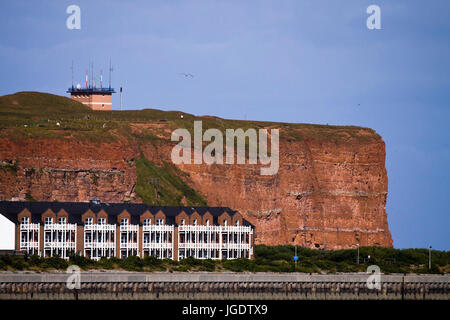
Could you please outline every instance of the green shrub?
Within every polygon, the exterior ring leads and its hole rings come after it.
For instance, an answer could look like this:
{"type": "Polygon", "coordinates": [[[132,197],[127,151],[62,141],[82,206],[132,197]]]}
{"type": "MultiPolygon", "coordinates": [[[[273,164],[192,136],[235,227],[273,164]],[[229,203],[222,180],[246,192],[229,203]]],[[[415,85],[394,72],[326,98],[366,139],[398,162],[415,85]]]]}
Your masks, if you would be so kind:
{"type": "Polygon", "coordinates": [[[121,260],[121,262],[120,266],[124,269],[130,271],[141,271],[144,265],[143,261],[138,257],[136,256],[130,256],[125,259],[121,260]]]}
{"type": "Polygon", "coordinates": [[[64,259],[63,259],[58,256],[54,256],[47,258],[43,259],[43,262],[41,263],[41,267],[45,269],[67,269],[68,265],[69,266],[68,262],[64,259]]]}
{"type": "Polygon", "coordinates": [[[86,269],[89,266],[93,264],[93,261],[88,258],[85,257],[78,254],[73,254],[69,256],[69,261],[71,265],[76,265],[82,269],[86,269]]]}
{"type": "Polygon", "coordinates": [[[181,264],[190,267],[198,266],[202,264],[201,260],[197,259],[196,259],[193,257],[188,257],[186,258],[181,260],[180,263],[181,264]]]}
{"type": "Polygon", "coordinates": [[[254,261],[249,259],[243,258],[238,258],[240,259],[228,260],[222,260],[222,264],[225,269],[236,272],[250,271],[253,272],[257,269],[254,261]]]}
{"type": "Polygon", "coordinates": [[[201,266],[199,270],[202,271],[207,271],[211,272],[215,271],[215,266],[216,268],[215,262],[211,259],[206,259],[201,262],[201,266]]]}

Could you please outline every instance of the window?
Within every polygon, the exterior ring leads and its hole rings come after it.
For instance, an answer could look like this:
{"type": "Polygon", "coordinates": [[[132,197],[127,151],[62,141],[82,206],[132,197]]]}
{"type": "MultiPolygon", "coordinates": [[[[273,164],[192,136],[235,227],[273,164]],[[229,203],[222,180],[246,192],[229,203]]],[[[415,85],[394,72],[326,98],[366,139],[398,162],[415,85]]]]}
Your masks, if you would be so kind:
{"type": "Polygon", "coordinates": [[[91,218],[86,218],[85,221],[85,225],[92,225],[93,221],[93,219],[91,218]]]}
{"type": "Polygon", "coordinates": [[[121,225],[124,226],[128,225],[128,218],[122,218],[121,221],[121,225]]]}
{"type": "Polygon", "coordinates": [[[227,226],[227,220],[224,220],[224,226],[227,226]]]}
{"type": "Polygon", "coordinates": [[[156,225],[163,225],[164,223],[164,219],[157,219],[156,221],[156,225]]]}
{"type": "Polygon", "coordinates": [[[50,217],[46,217],[45,220],[45,224],[52,224],[53,223],[53,219],[50,217]]]}
{"type": "Polygon", "coordinates": [[[151,225],[151,219],[144,219],[144,225],[147,226],[151,225]]]}
{"type": "Polygon", "coordinates": [[[58,223],[61,224],[65,224],[66,222],[66,218],[65,217],[62,217],[58,218],[58,223]]]}
{"type": "Polygon", "coordinates": [[[181,219],[181,225],[184,226],[185,224],[185,219],[181,219]]]}
{"type": "Polygon", "coordinates": [[[239,226],[239,220],[236,220],[235,225],[238,226],[239,226]]]}
{"type": "Polygon", "coordinates": [[[106,219],[104,218],[99,218],[98,220],[98,224],[101,225],[105,225],[106,223],[106,219]]]}
{"type": "Polygon", "coordinates": [[[210,226],[210,221],[208,218],[206,221],[206,226],[210,226]]]}
{"type": "Polygon", "coordinates": [[[193,225],[196,226],[197,226],[197,219],[194,219],[193,221],[193,225]]]}
{"type": "Polygon", "coordinates": [[[23,224],[29,224],[29,217],[22,217],[21,222],[23,224]]]}

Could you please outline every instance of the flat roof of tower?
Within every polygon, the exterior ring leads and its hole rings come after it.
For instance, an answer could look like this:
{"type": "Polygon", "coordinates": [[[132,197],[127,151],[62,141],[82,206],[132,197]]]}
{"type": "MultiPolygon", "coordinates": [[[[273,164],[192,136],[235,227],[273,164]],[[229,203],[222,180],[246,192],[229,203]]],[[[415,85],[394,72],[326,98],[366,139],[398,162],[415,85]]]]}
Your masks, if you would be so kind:
{"type": "Polygon", "coordinates": [[[71,87],[65,92],[71,93],[90,94],[105,94],[115,93],[115,92],[114,88],[96,88],[98,87],[81,88],[79,89],[75,87],[71,87]]]}

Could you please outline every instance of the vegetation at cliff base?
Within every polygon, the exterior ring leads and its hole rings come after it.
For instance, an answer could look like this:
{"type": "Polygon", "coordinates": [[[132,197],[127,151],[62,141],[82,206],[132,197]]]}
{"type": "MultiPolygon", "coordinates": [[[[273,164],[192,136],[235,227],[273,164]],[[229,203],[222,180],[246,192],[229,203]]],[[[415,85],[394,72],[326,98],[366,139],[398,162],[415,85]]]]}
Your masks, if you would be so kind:
{"type": "Polygon", "coordinates": [[[124,259],[112,258],[106,258],[96,261],[77,255],[72,255],[68,261],[57,257],[43,258],[35,255],[31,256],[12,256],[6,255],[0,256],[0,270],[32,270],[36,271],[63,270],[70,265],[77,265],[84,270],[120,270],[153,272],[157,271],[164,272],[194,272],[198,271],[221,272],[227,271],[238,272],[292,272],[315,273],[366,272],[368,265],[376,265],[380,267],[382,273],[388,274],[393,273],[441,274],[450,272],[450,251],[442,251],[432,250],[432,262],[431,269],[428,269],[428,249],[398,249],[379,247],[360,247],[360,263],[357,265],[357,251],[353,249],[331,251],[302,248],[298,248],[297,254],[299,258],[296,268],[293,259],[294,247],[290,245],[276,246],[257,245],[255,249],[255,259],[215,260],[208,259],[202,260],[190,257],[180,261],[175,261],[168,259],[158,259],[153,256],[141,258],[135,256],[124,259]]]}

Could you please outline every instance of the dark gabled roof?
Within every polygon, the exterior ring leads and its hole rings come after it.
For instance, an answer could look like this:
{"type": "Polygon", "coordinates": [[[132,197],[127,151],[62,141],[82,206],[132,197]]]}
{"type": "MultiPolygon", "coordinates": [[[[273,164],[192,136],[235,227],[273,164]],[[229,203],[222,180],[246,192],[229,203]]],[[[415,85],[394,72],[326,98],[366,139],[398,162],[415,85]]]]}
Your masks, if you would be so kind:
{"type": "MultiPolygon", "coordinates": [[[[183,211],[189,216],[197,211],[202,216],[208,211],[213,217],[213,225],[218,223],[217,219],[223,212],[227,212],[232,217],[238,212],[227,207],[194,207],[172,206],[150,206],[145,204],[125,203],[104,203],[96,204],[92,202],[22,202],[0,201],[0,213],[16,224],[17,222],[17,215],[25,209],[30,210],[32,223],[39,223],[41,220],[41,215],[49,209],[56,213],[63,209],[69,214],[69,223],[82,224],[81,217],[89,208],[92,212],[97,213],[103,210],[108,214],[109,223],[116,223],[117,219],[116,217],[126,209],[131,215],[131,224],[139,224],[139,219],[141,214],[148,210],[154,215],[161,210],[166,216],[166,224],[175,224],[175,217],[183,211]]],[[[244,225],[252,226],[250,223],[244,220],[244,225]]]]}

